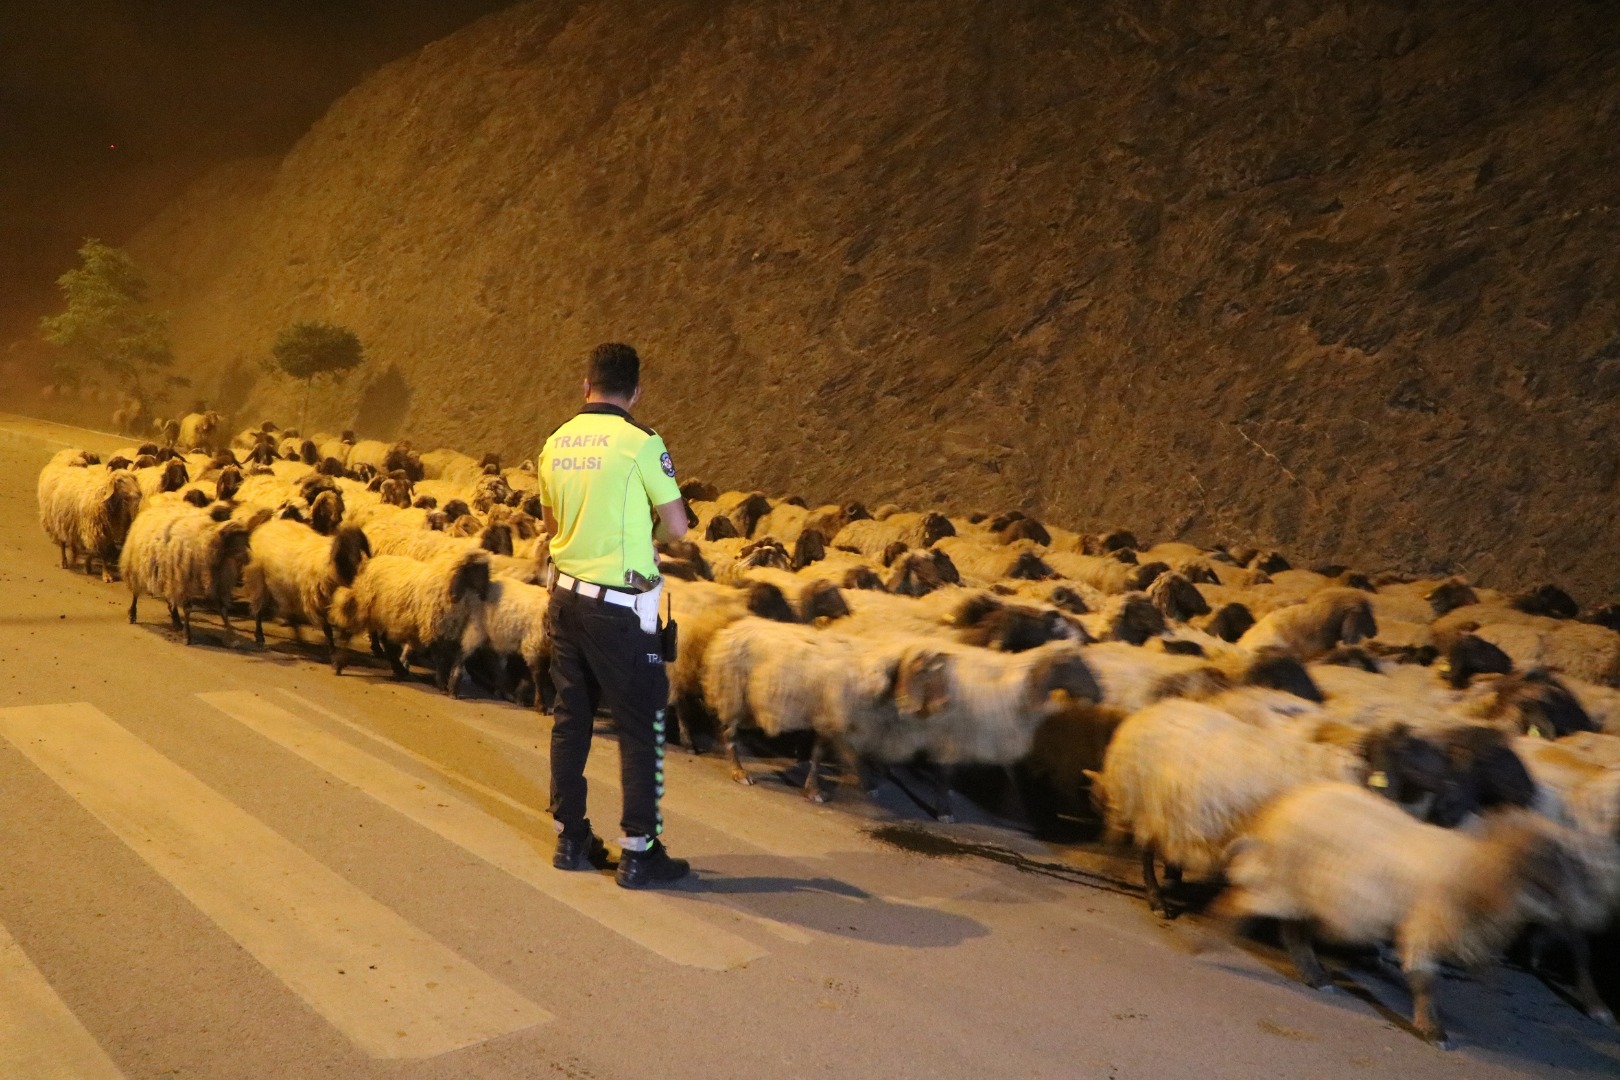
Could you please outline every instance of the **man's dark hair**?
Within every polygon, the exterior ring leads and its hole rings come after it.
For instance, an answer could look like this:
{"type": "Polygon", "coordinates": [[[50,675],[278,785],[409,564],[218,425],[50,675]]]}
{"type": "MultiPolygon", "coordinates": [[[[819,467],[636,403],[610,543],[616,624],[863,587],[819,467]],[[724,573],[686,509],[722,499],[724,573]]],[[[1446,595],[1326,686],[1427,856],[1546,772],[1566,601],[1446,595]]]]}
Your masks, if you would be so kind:
{"type": "Polygon", "coordinates": [[[592,351],[588,367],[588,379],[594,392],[617,397],[627,397],[633,394],[639,384],[639,356],[633,347],[619,343],[606,343],[596,346],[592,351]]]}

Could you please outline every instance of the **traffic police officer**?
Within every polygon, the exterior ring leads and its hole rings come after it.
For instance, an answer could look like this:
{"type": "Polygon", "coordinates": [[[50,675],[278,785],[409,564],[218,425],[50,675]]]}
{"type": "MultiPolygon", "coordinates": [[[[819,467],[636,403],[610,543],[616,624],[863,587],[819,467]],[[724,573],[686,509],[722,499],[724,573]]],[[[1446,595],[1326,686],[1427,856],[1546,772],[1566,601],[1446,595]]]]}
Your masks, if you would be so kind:
{"type": "Polygon", "coordinates": [[[668,690],[658,618],[661,585],[654,544],[653,510],[660,539],[679,539],[687,531],[687,516],[671,459],[659,434],[635,421],[629,411],[639,399],[639,356],[630,345],[611,343],[597,346],[590,355],[583,409],[549,436],[538,462],[540,496],[550,540],[552,577],[548,615],[553,650],[551,672],[557,693],[551,744],[551,812],[560,835],[553,863],[558,869],[579,870],[609,866],[606,850],[588,821],[585,770],[597,707],[604,697],[614,718],[619,742],[623,796],[618,884],[632,889],[680,879],[690,870],[687,861],[671,858],[664,849],[659,801],[663,791],[664,719],[668,690]]]}

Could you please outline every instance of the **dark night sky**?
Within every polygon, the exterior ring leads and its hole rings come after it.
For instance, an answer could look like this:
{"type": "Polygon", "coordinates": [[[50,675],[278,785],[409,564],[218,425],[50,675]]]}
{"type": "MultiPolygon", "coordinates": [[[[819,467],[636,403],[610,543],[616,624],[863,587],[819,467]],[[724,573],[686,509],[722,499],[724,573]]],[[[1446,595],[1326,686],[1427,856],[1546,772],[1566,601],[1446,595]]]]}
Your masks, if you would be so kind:
{"type": "Polygon", "coordinates": [[[32,330],[38,314],[56,308],[55,277],[73,264],[73,252],[86,235],[121,243],[189,182],[213,165],[231,158],[284,151],[337,98],[378,67],[515,0],[0,0],[0,345],[32,330]]]}

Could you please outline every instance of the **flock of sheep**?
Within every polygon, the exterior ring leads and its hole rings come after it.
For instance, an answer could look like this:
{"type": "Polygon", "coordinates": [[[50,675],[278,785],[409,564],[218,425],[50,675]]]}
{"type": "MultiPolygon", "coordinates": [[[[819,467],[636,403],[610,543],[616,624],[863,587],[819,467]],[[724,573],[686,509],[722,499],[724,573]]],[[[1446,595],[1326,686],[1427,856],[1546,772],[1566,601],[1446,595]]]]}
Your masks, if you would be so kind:
{"type": "MultiPolygon", "coordinates": [[[[1006,769],[1033,819],[1091,802],[1114,834],[1138,844],[1149,905],[1166,914],[1184,873],[1227,881],[1221,910],[1276,919],[1303,979],[1317,987],[1329,982],[1311,941],[1394,945],[1412,991],[1418,1033],[1443,1044],[1432,988],[1440,962],[1483,963],[1528,929],[1573,950],[1576,995],[1591,1016],[1613,1022],[1591,981],[1586,947],[1620,902],[1620,622],[1613,607],[1584,613],[1556,586],[1513,596],[1463,582],[1365,574],[1338,565],[1296,570],[1277,552],[1140,542],[1127,531],[1082,535],[1016,512],[961,517],[855,504],[816,506],[686,482],[692,538],[660,548],[680,646],[668,672],[679,737],[696,751],[719,742],[737,779],[747,782],[744,742],[786,738],[808,751],[807,796],[824,800],[829,766],[859,785],[894,765],[918,766],[938,781],[919,801],[946,820],[962,769],[1006,769]]],[[[129,585],[133,623],[141,596],[160,597],[189,644],[194,606],[218,610],[229,642],[231,608],[240,594],[261,644],[266,619],[320,628],[332,667],[341,673],[359,637],[401,677],[419,664],[452,696],[468,678],[505,697],[548,702],[547,557],[533,467],[340,435],[305,438],[267,423],[224,442],[212,413],[171,424],[165,440],[110,455],[63,450],[39,476],[40,519],[64,560],[129,585]]]]}

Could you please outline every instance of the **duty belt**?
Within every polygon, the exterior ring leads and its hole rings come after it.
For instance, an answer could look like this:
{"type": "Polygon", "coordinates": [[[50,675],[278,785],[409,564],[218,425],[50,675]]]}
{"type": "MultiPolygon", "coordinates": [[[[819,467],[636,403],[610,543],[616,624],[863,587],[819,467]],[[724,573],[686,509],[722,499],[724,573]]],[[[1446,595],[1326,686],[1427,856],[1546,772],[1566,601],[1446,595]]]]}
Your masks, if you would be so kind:
{"type": "Polygon", "coordinates": [[[575,593],[584,597],[622,607],[631,608],[635,606],[637,594],[580,580],[559,571],[554,571],[555,575],[554,587],[575,593]]]}

